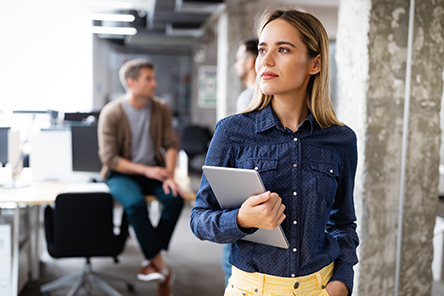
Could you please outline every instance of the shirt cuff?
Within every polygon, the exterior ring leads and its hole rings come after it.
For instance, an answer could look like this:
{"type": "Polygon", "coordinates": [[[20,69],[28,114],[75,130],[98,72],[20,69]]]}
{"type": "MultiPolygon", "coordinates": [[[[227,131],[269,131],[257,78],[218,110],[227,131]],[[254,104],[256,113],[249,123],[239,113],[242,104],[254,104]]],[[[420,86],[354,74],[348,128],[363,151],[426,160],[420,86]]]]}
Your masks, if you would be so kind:
{"type": "Polygon", "coordinates": [[[237,238],[237,240],[244,238],[245,236],[253,233],[257,231],[259,229],[257,228],[243,228],[238,225],[237,220],[237,216],[239,209],[235,209],[237,210],[230,211],[228,215],[232,215],[229,219],[231,222],[230,228],[232,231],[233,236],[237,238]]]}
{"type": "Polygon", "coordinates": [[[346,263],[340,262],[343,260],[338,259],[335,261],[335,265],[333,275],[330,281],[339,281],[343,283],[347,286],[349,290],[349,294],[347,295],[352,295],[353,286],[354,274],[353,265],[350,265],[346,263]]]}

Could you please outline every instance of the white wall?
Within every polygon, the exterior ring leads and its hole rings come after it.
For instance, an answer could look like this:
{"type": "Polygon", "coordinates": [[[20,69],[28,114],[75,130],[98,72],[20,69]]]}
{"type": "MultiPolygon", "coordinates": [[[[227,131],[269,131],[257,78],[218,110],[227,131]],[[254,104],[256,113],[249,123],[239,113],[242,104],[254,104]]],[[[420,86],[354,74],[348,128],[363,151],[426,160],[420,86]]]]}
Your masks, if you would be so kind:
{"type": "Polygon", "coordinates": [[[41,110],[52,109],[64,111],[89,111],[92,107],[92,36],[90,28],[91,23],[82,7],[74,1],[42,0],[37,1],[29,0],[16,0],[12,1],[0,1],[0,35],[2,39],[0,49],[0,109],[41,110]]]}

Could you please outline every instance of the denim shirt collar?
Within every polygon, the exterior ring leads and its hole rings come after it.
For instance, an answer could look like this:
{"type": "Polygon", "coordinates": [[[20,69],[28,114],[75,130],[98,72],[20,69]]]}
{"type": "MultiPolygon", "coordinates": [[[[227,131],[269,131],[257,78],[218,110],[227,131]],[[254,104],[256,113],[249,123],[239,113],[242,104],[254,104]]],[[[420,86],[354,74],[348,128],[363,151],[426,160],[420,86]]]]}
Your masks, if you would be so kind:
{"type": "MultiPolygon", "coordinates": [[[[281,131],[285,131],[285,127],[282,124],[272,108],[270,103],[265,108],[257,112],[256,119],[256,133],[260,133],[272,128],[273,127],[281,131]]],[[[301,124],[298,129],[299,130],[307,128],[310,134],[312,134],[314,127],[316,122],[312,113],[310,112],[308,116],[301,124]]]]}

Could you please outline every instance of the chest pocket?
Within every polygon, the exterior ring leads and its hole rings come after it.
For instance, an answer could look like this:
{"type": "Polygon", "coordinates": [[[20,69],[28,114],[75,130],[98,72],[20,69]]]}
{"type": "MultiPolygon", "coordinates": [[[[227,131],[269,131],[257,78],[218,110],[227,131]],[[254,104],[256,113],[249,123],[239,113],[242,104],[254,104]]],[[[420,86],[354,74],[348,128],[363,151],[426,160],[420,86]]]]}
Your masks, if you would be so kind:
{"type": "Polygon", "coordinates": [[[338,188],[338,182],[340,174],[339,173],[339,168],[336,163],[326,162],[321,162],[311,161],[311,166],[314,172],[316,179],[316,188],[317,194],[326,198],[329,206],[331,206],[333,203],[337,188],[338,188]]]}
{"type": "Polygon", "coordinates": [[[259,172],[260,175],[266,190],[270,190],[273,191],[275,182],[277,165],[279,161],[271,159],[256,159],[250,158],[245,160],[238,162],[238,167],[246,169],[253,169],[259,172]]]}

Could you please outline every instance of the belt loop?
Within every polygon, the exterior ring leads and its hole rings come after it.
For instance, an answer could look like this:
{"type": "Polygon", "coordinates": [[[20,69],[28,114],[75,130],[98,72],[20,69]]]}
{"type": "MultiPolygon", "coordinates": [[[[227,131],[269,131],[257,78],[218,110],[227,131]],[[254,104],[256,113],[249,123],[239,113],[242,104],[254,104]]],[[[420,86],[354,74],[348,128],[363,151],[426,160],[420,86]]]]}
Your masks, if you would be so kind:
{"type": "Polygon", "coordinates": [[[324,288],[323,285],[323,280],[322,275],[320,271],[319,271],[315,273],[317,279],[318,285],[318,290],[322,290],[324,288]]]}
{"type": "Polygon", "coordinates": [[[254,289],[255,295],[261,295],[263,294],[263,290],[265,278],[265,274],[259,273],[258,281],[256,287],[254,289]]]}

